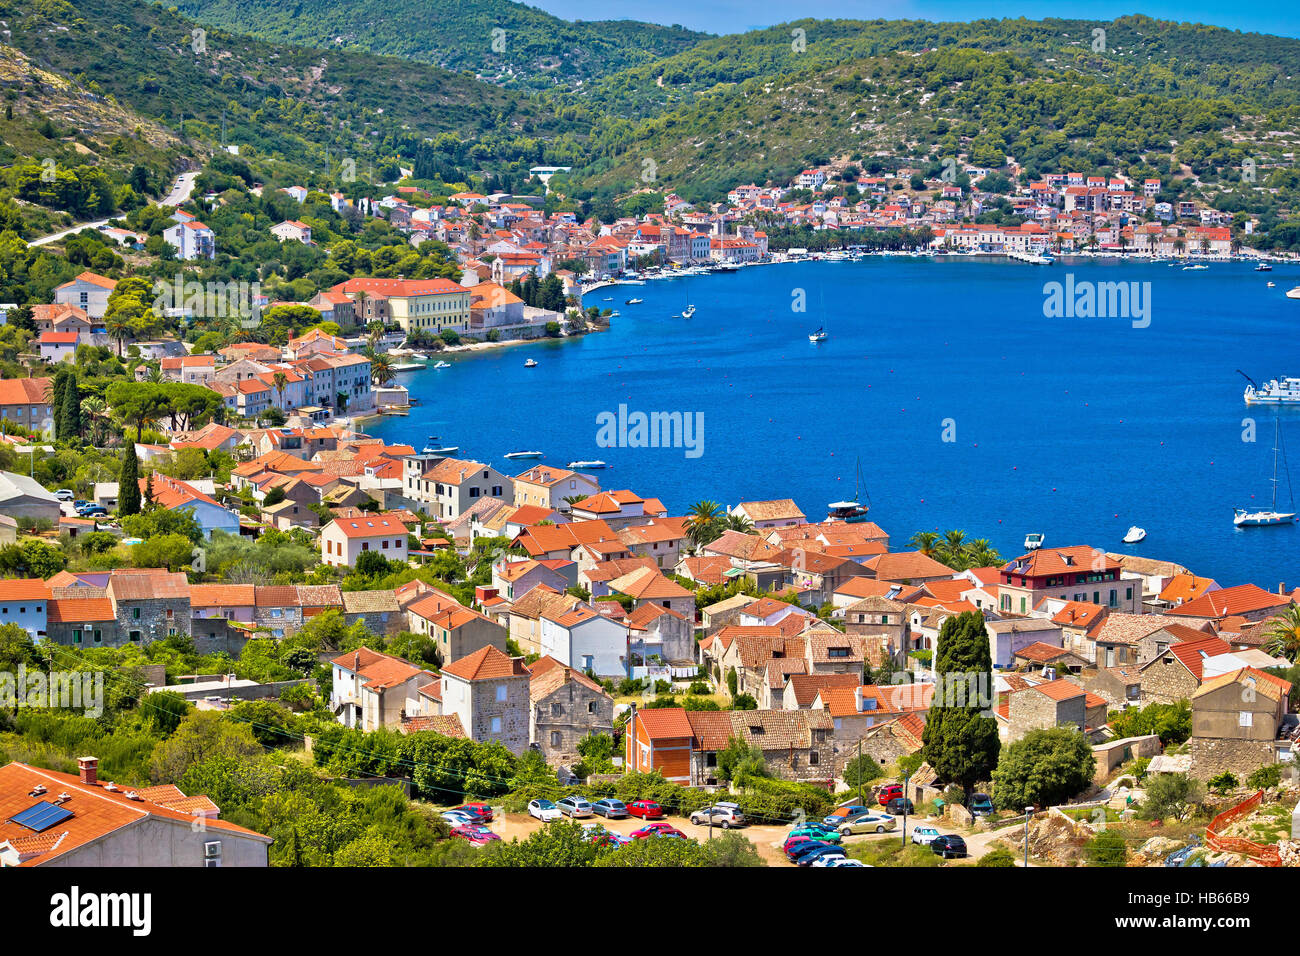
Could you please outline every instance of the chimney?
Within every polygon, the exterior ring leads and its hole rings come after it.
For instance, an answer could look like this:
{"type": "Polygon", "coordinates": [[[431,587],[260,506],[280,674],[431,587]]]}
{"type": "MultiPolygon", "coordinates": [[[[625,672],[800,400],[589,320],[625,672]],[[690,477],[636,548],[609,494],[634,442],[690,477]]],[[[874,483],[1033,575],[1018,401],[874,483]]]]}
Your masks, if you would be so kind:
{"type": "Polygon", "coordinates": [[[97,784],[97,774],[98,758],[93,756],[84,756],[78,758],[79,779],[82,784],[92,786],[97,784]]]}
{"type": "Polygon", "coordinates": [[[361,652],[357,651],[352,656],[352,668],[353,672],[358,674],[361,673],[361,652]]]}

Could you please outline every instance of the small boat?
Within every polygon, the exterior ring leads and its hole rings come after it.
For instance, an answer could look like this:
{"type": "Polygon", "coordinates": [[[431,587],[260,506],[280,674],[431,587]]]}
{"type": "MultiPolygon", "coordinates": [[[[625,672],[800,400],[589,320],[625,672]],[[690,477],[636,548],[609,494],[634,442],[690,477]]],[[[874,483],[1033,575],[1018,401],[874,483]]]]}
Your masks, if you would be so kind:
{"type": "Polygon", "coordinates": [[[442,447],[429,449],[425,449],[425,454],[441,455],[445,456],[457,453],[459,450],[459,446],[446,446],[442,447]]]}
{"type": "Polygon", "coordinates": [[[1122,539],[1124,543],[1129,544],[1140,542],[1146,537],[1147,532],[1143,529],[1133,525],[1122,539]]]}
{"type": "Polygon", "coordinates": [[[421,449],[421,454],[426,455],[432,455],[436,453],[436,449],[432,446],[426,445],[421,449]]]}
{"type": "Polygon", "coordinates": [[[823,328],[819,328],[817,331],[809,335],[808,338],[811,343],[820,343],[826,341],[828,338],[828,333],[825,332],[823,328]]]}
{"type": "Polygon", "coordinates": [[[625,304],[630,305],[635,305],[642,304],[643,300],[639,298],[633,298],[626,300],[625,304]]]}
{"type": "Polygon", "coordinates": [[[503,455],[507,459],[540,459],[544,453],[537,451],[516,451],[503,455]]]}
{"type": "Polygon", "coordinates": [[[858,500],[861,494],[865,489],[865,482],[862,475],[860,459],[856,463],[855,480],[855,495],[852,501],[839,501],[828,504],[827,522],[842,521],[846,523],[861,523],[866,521],[870,507],[869,492],[865,506],[858,500]]]}
{"type": "Polygon", "coordinates": [[[1274,288],[1276,284],[1274,282],[1270,281],[1268,282],[1267,283],[1267,288],[1274,288]]]}
{"type": "Polygon", "coordinates": [[[527,368],[537,367],[538,363],[534,359],[530,358],[523,364],[527,368]]]}
{"type": "Polygon", "coordinates": [[[689,319],[696,313],[696,308],[693,304],[687,306],[686,310],[681,313],[681,317],[684,319],[689,319]]]}
{"type": "Polygon", "coordinates": [[[450,363],[441,360],[432,366],[435,369],[445,369],[451,367],[450,363]]]}
{"type": "Polygon", "coordinates": [[[583,469],[602,469],[608,467],[604,461],[597,460],[585,461],[587,460],[570,461],[567,467],[574,470],[583,469]]]}
{"type": "Polygon", "coordinates": [[[1191,271],[1208,270],[1209,266],[1202,264],[1197,264],[1193,265],[1187,265],[1183,266],[1183,271],[1191,271]]]}
{"type": "Polygon", "coordinates": [[[1286,297],[1293,299],[1300,299],[1300,285],[1290,290],[1285,293],[1286,297]]]}
{"type": "Polygon", "coordinates": [[[613,297],[603,297],[602,301],[613,301],[613,297]]]}
{"type": "Polygon", "coordinates": [[[1040,533],[1029,533],[1024,540],[1024,546],[1026,550],[1033,551],[1041,548],[1046,537],[1040,533]]]}
{"type": "Polygon", "coordinates": [[[1269,272],[1273,270],[1271,264],[1261,262],[1256,266],[1255,271],[1260,272],[1269,272]]]}
{"type": "Polygon", "coordinates": [[[1277,512],[1278,458],[1282,443],[1280,428],[1280,408],[1275,417],[1274,467],[1272,481],[1272,503],[1270,509],[1251,512],[1244,509],[1234,509],[1234,526],[1240,527],[1294,524],[1296,517],[1293,491],[1290,484],[1289,467],[1287,469],[1288,490],[1291,497],[1292,512],[1277,512]]]}

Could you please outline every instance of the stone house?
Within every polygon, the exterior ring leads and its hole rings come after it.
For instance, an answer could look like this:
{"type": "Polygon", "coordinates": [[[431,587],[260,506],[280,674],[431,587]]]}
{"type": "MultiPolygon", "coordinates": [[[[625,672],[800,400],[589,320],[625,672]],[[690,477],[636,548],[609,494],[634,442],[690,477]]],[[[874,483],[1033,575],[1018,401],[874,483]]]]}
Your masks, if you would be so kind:
{"type": "Polygon", "coordinates": [[[415,600],[406,604],[405,613],[408,626],[412,632],[430,637],[436,642],[441,661],[456,661],[489,646],[504,652],[508,633],[506,629],[479,612],[461,605],[448,595],[435,589],[431,589],[415,600]]]}
{"type": "Polygon", "coordinates": [[[1181,642],[1196,642],[1216,635],[1213,627],[1207,622],[1201,622],[1199,627],[1192,627],[1193,621],[1186,624],[1167,624],[1146,634],[1137,640],[1137,656],[1138,664],[1143,666],[1162,654],[1168,647],[1181,642]]]}
{"type": "Polygon", "coordinates": [[[1133,665],[1122,665],[1115,667],[1091,670],[1081,675],[1082,682],[1089,691],[1104,699],[1110,709],[1122,709],[1128,706],[1141,706],[1141,678],[1139,669],[1133,665]]]}
{"type": "Polygon", "coordinates": [[[529,723],[530,743],[539,750],[548,763],[573,763],[579,760],[578,743],[589,734],[598,733],[612,735],[613,699],[597,683],[580,672],[549,657],[543,657],[529,667],[530,718],[529,723]]]}
{"type": "Polygon", "coordinates": [[[1150,660],[1140,666],[1141,704],[1160,703],[1168,704],[1191,698],[1201,685],[1203,678],[1203,662],[1206,658],[1230,652],[1230,644],[1217,637],[1203,635],[1202,639],[1182,641],[1170,645],[1150,660]]]}
{"type": "Polygon", "coordinates": [[[185,573],[170,573],[164,570],[121,570],[113,571],[109,578],[105,595],[112,603],[120,642],[146,644],[178,635],[189,636],[191,608],[189,583],[185,573]]]}
{"type": "Polygon", "coordinates": [[[732,711],[732,734],[761,750],[768,770],[779,778],[790,781],[826,784],[834,778],[834,730],[831,717],[827,712],[819,710],[785,711],[781,710],[732,711]]]}
{"type": "Polygon", "coordinates": [[[881,596],[870,596],[849,605],[843,609],[844,623],[847,634],[865,639],[865,644],[873,667],[880,667],[887,659],[898,661],[906,652],[910,645],[908,606],[881,596]]]}
{"type": "Polygon", "coordinates": [[[344,619],[348,627],[360,621],[371,633],[379,635],[389,635],[398,633],[405,629],[406,620],[394,591],[388,590],[374,590],[370,591],[354,591],[342,593],[344,619]]]}
{"type": "Polygon", "coordinates": [[[441,709],[443,714],[456,714],[470,738],[480,743],[494,741],[500,742],[518,756],[529,747],[531,718],[530,674],[522,658],[511,658],[495,646],[487,645],[469,655],[444,666],[441,673],[441,709]]]}
{"type": "Polygon", "coordinates": [[[1082,687],[1068,680],[1061,679],[1033,686],[1023,690],[1009,693],[1006,704],[999,707],[1000,714],[1005,707],[1005,720],[999,722],[1005,741],[1011,742],[1019,739],[1031,730],[1057,727],[1071,724],[1082,731],[1087,725],[1087,694],[1082,687]]]}
{"type": "Polygon", "coordinates": [[[309,618],[325,611],[343,608],[342,593],[338,585],[305,585],[267,586],[257,585],[255,591],[254,624],[260,630],[268,630],[273,638],[291,637],[309,618]]]}
{"type": "Polygon", "coordinates": [[[693,637],[693,624],[676,611],[646,602],[627,615],[625,621],[627,629],[629,654],[640,656],[643,661],[657,654],[663,662],[686,662],[695,660],[696,644],[693,637]]]}
{"type": "Polygon", "coordinates": [[[859,753],[869,756],[882,766],[886,766],[903,756],[917,753],[923,745],[922,737],[925,725],[925,715],[921,713],[908,713],[869,728],[854,741],[845,743],[837,733],[835,760],[837,772],[841,774],[849,761],[857,757],[859,753]]]}
{"type": "Polygon", "coordinates": [[[1208,680],[1192,695],[1192,735],[1188,744],[1192,760],[1191,774],[1198,779],[1207,780],[1227,770],[1242,780],[1257,768],[1278,762],[1281,754],[1290,751],[1290,741],[1279,740],[1279,730],[1289,710],[1290,683],[1252,667],[1243,668],[1208,680]]]}

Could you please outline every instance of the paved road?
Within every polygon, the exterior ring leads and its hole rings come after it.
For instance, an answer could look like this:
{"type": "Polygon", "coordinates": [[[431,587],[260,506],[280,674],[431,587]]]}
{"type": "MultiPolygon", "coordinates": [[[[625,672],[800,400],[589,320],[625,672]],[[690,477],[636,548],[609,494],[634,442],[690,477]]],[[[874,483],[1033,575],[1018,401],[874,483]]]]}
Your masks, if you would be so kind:
{"type": "MultiPolygon", "coordinates": [[[[165,206],[179,206],[188,200],[194,189],[198,171],[192,171],[180,174],[174,182],[169,193],[159,204],[165,206]]],[[[107,219],[79,223],[61,231],[28,242],[29,248],[56,242],[88,228],[99,229],[107,225],[107,219]]]]}

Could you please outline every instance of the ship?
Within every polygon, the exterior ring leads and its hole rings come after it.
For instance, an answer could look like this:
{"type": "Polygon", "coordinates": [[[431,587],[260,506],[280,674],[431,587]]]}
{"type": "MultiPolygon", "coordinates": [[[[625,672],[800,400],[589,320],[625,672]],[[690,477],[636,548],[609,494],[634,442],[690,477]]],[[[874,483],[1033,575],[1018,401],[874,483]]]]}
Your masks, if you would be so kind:
{"type": "Polygon", "coordinates": [[[1244,392],[1243,397],[1247,405],[1260,404],[1265,405],[1300,404],[1300,377],[1281,377],[1268,380],[1258,386],[1247,377],[1249,383],[1244,392]]]}

